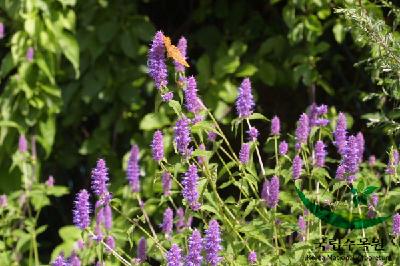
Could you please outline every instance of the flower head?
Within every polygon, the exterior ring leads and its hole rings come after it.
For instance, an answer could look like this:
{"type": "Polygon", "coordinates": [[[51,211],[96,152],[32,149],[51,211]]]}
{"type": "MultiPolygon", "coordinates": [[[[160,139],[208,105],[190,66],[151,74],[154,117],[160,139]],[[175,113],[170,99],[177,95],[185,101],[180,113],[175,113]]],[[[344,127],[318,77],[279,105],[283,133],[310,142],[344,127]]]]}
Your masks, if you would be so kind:
{"type": "Polygon", "coordinates": [[[33,60],[35,51],[33,47],[29,47],[27,50],[26,54],[26,58],[28,61],[32,61],[33,60]]]}
{"type": "Polygon", "coordinates": [[[207,139],[212,142],[214,142],[216,140],[217,134],[217,133],[213,131],[209,131],[207,134],[207,139]]]}
{"type": "Polygon", "coordinates": [[[185,101],[187,110],[195,114],[199,112],[202,108],[202,105],[200,100],[197,94],[197,86],[196,79],[192,76],[191,76],[187,78],[186,84],[186,88],[184,89],[185,101]]]}
{"type": "Polygon", "coordinates": [[[339,153],[342,155],[343,155],[346,146],[347,134],[347,124],[345,115],[341,112],[338,115],[337,121],[336,128],[334,132],[334,139],[335,139],[334,143],[337,148],[339,153]]]}
{"type": "Polygon", "coordinates": [[[164,196],[169,196],[171,193],[171,174],[168,172],[163,172],[162,177],[162,184],[163,192],[164,196]]]}
{"type": "Polygon", "coordinates": [[[8,203],[8,200],[6,195],[5,194],[1,194],[3,195],[0,195],[0,207],[3,208],[7,207],[8,203]]]}
{"type": "Polygon", "coordinates": [[[300,215],[298,218],[298,226],[301,232],[304,233],[306,230],[306,224],[303,216],[300,215]]]}
{"type": "Polygon", "coordinates": [[[19,152],[24,153],[25,151],[26,153],[28,148],[27,145],[27,141],[24,135],[20,135],[19,138],[18,148],[19,152]]]}
{"type": "Polygon", "coordinates": [[[160,162],[164,157],[164,153],[163,136],[162,132],[159,130],[157,130],[154,134],[151,146],[152,150],[152,155],[154,160],[160,162]]]}
{"type": "Polygon", "coordinates": [[[161,224],[162,230],[163,232],[168,235],[171,234],[173,227],[173,211],[171,208],[167,208],[164,212],[162,226],[161,224]]]}
{"type": "Polygon", "coordinates": [[[356,140],[358,148],[358,156],[359,162],[361,162],[363,161],[363,157],[365,148],[365,142],[363,134],[360,131],[356,136],[356,140]]]}
{"type": "Polygon", "coordinates": [[[176,144],[178,150],[181,155],[187,155],[188,153],[188,147],[190,143],[191,139],[190,136],[189,121],[190,120],[185,117],[178,119],[174,128],[174,141],[176,144]]]}
{"type": "Polygon", "coordinates": [[[258,128],[253,127],[249,127],[251,128],[247,131],[248,136],[248,140],[251,141],[256,141],[258,137],[259,133],[257,129],[258,128]]]}
{"type": "Polygon", "coordinates": [[[185,265],[190,266],[201,266],[202,258],[201,251],[202,253],[202,238],[200,232],[196,229],[195,229],[192,234],[189,238],[188,249],[188,254],[185,260],[185,265]]]}
{"type": "Polygon", "coordinates": [[[400,235],[400,216],[397,212],[393,217],[393,222],[392,229],[393,235],[397,236],[396,237],[400,235]]]}
{"type": "Polygon", "coordinates": [[[343,180],[345,176],[346,170],[345,171],[345,166],[342,164],[340,164],[337,169],[336,172],[335,178],[339,180],[343,180]]]}
{"type": "Polygon", "coordinates": [[[269,208],[275,208],[277,205],[279,201],[279,192],[280,188],[279,179],[277,176],[273,176],[270,181],[266,180],[263,185],[262,193],[261,194],[262,198],[266,203],[269,208]]]}
{"type": "Polygon", "coordinates": [[[257,262],[257,253],[254,251],[250,251],[252,252],[249,252],[248,256],[248,260],[249,264],[256,264],[257,262]]]}
{"type": "Polygon", "coordinates": [[[109,179],[108,176],[108,168],[106,167],[106,163],[104,159],[98,159],[96,167],[92,170],[91,174],[92,188],[95,194],[100,197],[106,194],[108,194],[108,183],[107,183],[109,179]]]}
{"type": "Polygon", "coordinates": [[[53,187],[55,182],[54,179],[54,178],[51,174],[45,182],[45,184],[49,187],[53,187]]]}
{"type": "Polygon", "coordinates": [[[287,154],[288,150],[288,143],[286,141],[282,141],[281,143],[280,141],[279,148],[279,154],[283,156],[287,154]]]}
{"type": "Polygon", "coordinates": [[[376,159],[375,155],[370,155],[368,159],[368,165],[371,167],[375,166],[376,163],[376,159]]]}
{"type": "Polygon", "coordinates": [[[89,226],[90,222],[90,216],[89,218],[90,210],[89,195],[87,191],[83,188],[77,195],[74,203],[73,216],[73,221],[76,226],[83,230],[87,228],[89,226]]]}
{"type": "Polygon", "coordinates": [[[56,259],[52,262],[52,266],[67,266],[67,262],[66,262],[64,257],[61,253],[60,255],[56,257],[56,259]]]}
{"type": "Polygon", "coordinates": [[[373,194],[371,197],[371,202],[374,207],[376,207],[378,204],[379,200],[379,196],[377,194],[373,194]]]}
{"type": "Polygon", "coordinates": [[[68,260],[69,266],[81,266],[81,261],[78,255],[74,252],[72,252],[72,253],[68,260]]]}
{"type": "Polygon", "coordinates": [[[322,104],[324,105],[317,106],[314,102],[311,106],[309,114],[310,120],[310,125],[311,127],[318,126],[325,126],[330,122],[328,121],[330,120],[319,117],[326,114],[328,109],[326,105],[322,104]]]}
{"type": "Polygon", "coordinates": [[[208,229],[205,230],[204,247],[205,252],[206,256],[206,260],[210,265],[214,266],[218,265],[218,264],[222,259],[219,255],[219,253],[222,249],[221,243],[220,230],[218,222],[215,220],[211,220],[209,223],[208,229]]]}
{"type": "Polygon", "coordinates": [[[167,76],[168,77],[167,67],[165,63],[165,55],[164,36],[162,32],[158,31],[155,35],[152,42],[150,49],[149,49],[147,65],[148,66],[149,74],[154,81],[157,88],[158,89],[168,84],[167,76]]]}
{"type": "Polygon", "coordinates": [[[307,115],[308,114],[303,113],[300,117],[298,123],[297,122],[297,127],[295,133],[296,145],[296,149],[300,149],[301,145],[307,142],[308,137],[310,129],[309,124],[309,119],[307,115]]]}
{"type": "Polygon", "coordinates": [[[320,140],[316,142],[314,150],[314,165],[317,167],[324,167],[325,163],[326,152],[325,147],[326,147],[322,140],[320,140]]]}
{"type": "Polygon", "coordinates": [[[276,136],[280,134],[280,121],[279,117],[275,116],[274,116],[271,121],[271,135],[276,136]]]}
{"type": "Polygon", "coordinates": [[[175,225],[178,232],[182,231],[182,229],[186,226],[185,217],[185,213],[183,208],[181,207],[179,207],[176,211],[177,220],[176,225],[175,225]]]}
{"type": "Polygon", "coordinates": [[[106,238],[105,243],[106,243],[108,247],[106,247],[106,251],[107,253],[111,253],[112,252],[110,251],[115,249],[115,240],[113,236],[110,235],[106,238]]]}
{"type": "Polygon", "coordinates": [[[242,164],[247,164],[249,160],[250,152],[250,145],[247,143],[243,143],[241,147],[241,149],[239,153],[239,159],[242,164]]]}
{"type": "Polygon", "coordinates": [[[253,109],[255,105],[253,97],[251,90],[251,84],[250,79],[246,78],[242,81],[240,88],[239,86],[239,91],[238,96],[236,102],[236,106],[237,112],[240,118],[244,118],[248,117],[253,113],[253,109]]]}
{"type": "Polygon", "coordinates": [[[192,164],[191,166],[190,164],[188,171],[185,173],[184,178],[182,182],[183,187],[182,194],[184,198],[185,198],[192,210],[198,210],[200,206],[200,204],[198,201],[199,194],[197,190],[198,176],[198,170],[196,166],[197,165],[192,164]]]}
{"type": "Polygon", "coordinates": [[[303,162],[299,155],[296,155],[293,160],[292,168],[293,174],[293,178],[294,180],[298,179],[301,175],[302,170],[303,162]]]}
{"type": "Polygon", "coordinates": [[[139,149],[137,145],[132,145],[130,155],[128,161],[127,169],[126,172],[128,181],[131,188],[132,192],[139,192],[140,190],[140,183],[139,178],[140,174],[139,159],[139,149]]]}
{"type": "MultiPolygon", "coordinates": [[[[184,59],[187,60],[187,42],[186,38],[182,36],[179,40],[177,46],[177,47],[181,54],[184,59]]],[[[185,72],[185,67],[179,63],[174,60],[175,70],[177,72],[185,72]]]]}
{"type": "Polygon", "coordinates": [[[104,207],[104,226],[106,230],[110,230],[112,226],[112,211],[109,203],[107,203],[104,207]]]}
{"type": "Polygon", "coordinates": [[[5,27],[3,23],[1,21],[0,26],[0,39],[3,39],[5,36],[5,27]]]}
{"type": "Polygon", "coordinates": [[[178,245],[173,243],[170,249],[166,254],[167,266],[182,266],[182,252],[178,245]]]}
{"type": "Polygon", "coordinates": [[[140,262],[142,262],[146,261],[147,257],[147,242],[145,238],[143,237],[141,237],[138,243],[137,250],[137,258],[138,258],[140,262]]]}
{"type": "Polygon", "coordinates": [[[174,95],[173,92],[167,92],[161,95],[161,97],[163,102],[168,102],[172,100],[174,95]]]}
{"type": "Polygon", "coordinates": [[[347,177],[348,182],[351,183],[354,181],[356,173],[358,172],[359,162],[360,162],[359,155],[360,153],[359,148],[359,144],[356,137],[354,136],[349,136],[346,142],[346,144],[344,150],[342,163],[343,163],[347,177]]]}

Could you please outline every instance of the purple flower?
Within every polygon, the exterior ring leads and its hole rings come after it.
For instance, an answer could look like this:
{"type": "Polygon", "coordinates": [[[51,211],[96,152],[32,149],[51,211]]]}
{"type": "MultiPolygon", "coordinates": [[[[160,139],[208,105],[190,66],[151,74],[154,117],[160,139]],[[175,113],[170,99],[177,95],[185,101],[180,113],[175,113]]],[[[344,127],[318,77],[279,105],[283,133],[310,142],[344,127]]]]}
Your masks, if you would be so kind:
{"type": "Polygon", "coordinates": [[[220,232],[219,225],[217,221],[213,219],[209,223],[208,229],[205,230],[204,247],[205,252],[206,256],[206,260],[210,265],[214,266],[218,265],[218,263],[223,259],[219,256],[219,252],[222,250],[220,232]]]}
{"type": "MultiPolygon", "coordinates": [[[[206,157],[204,156],[197,156],[197,160],[200,165],[204,164],[206,160],[206,157]]],[[[201,143],[198,148],[199,150],[204,151],[205,151],[205,145],[202,143],[201,143]]]]}
{"type": "Polygon", "coordinates": [[[347,175],[347,179],[350,184],[354,181],[356,173],[358,172],[359,160],[360,162],[358,155],[359,157],[360,152],[359,151],[359,147],[357,139],[355,136],[349,136],[344,149],[343,160],[343,164],[347,175]]]}
{"type": "Polygon", "coordinates": [[[188,244],[188,254],[185,261],[185,266],[201,266],[202,258],[201,251],[202,253],[202,238],[200,232],[196,229],[195,229],[189,239],[188,244]]]}
{"type": "Polygon", "coordinates": [[[188,147],[191,140],[190,136],[189,121],[190,120],[185,117],[181,118],[182,119],[177,120],[176,124],[174,128],[174,141],[176,144],[178,150],[181,155],[187,155],[188,151],[188,147]]]}
{"type": "Polygon", "coordinates": [[[169,196],[171,193],[171,174],[168,172],[163,172],[162,177],[162,184],[163,192],[164,196],[169,196]]]}
{"type": "Polygon", "coordinates": [[[190,112],[194,113],[198,113],[202,108],[202,106],[197,94],[197,84],[195,78],[191,75],[187,80],[186,85],[186,89],[184,89],[185,101],[187,110],[190,112]]]}
{"type": "Polygon", "coordinates": [[[173,92],[167,92],[161,95],[161,97],[163,102],[168,102],[172,100],[174,95],[173,92]]]}
{"type": "Polygon", "coordinates": [[[375,166],[376,162],[376,158],[375,155],[370,155],[368,161],[368,165],[371,167],[375,166]]]}
{"type": "Polygon", "coordinates": [[[162,228],[162,230],[165,234],[170,235],[172,231],[173,227],[173,211],[171,208],[167,208],[164,212],[163,217],[163,221],[161,226],[162,228]]]}
{"type": "Polygon", "coordinates": [[[310,129],[309,126],[309,119],[307,115],[308,114],[303,113],[300,117],[298,123],[297,122],[297,127],[295,133],[296,145],[296,149],[300,149],[302,144],[307,143],[307,139],[309,134],[310,129]]]}
{"type": "Polygon", "coordinates": [[[347,124],[345,115],[341,112],[338,115],[337,121],[336,128],[334,132],[334,139],[335,139],[334,143],[338,150],[339,154],[343,155],[346,146],[347,134],[347,124]]]}
{"type": "Polygon", "coordinates": [[[105,229],[110,230],[112,226],[112,212],[111,208],[109,204],[106,204],[104,207],[104,225],[105,229]]]}
{"type": "Polygon", "coordinates": [[[51,187],[53,187],[55,182],[54,179],[54,178],[51,174],[45,182],[46,186],[51,187]]]}
{"type": "Polygon", "coordinates": [[[7,207],[8,203],[7,196],[5,194],[1,194],[3,195],[0,195],[0,207],[3,208],[7,207]]]}
{"type": "Polygon", "coordinates": [[[363,161],[363,157],[365,148],[365,142],[363,134],[360,132],[356,135],[356,139],[358,147],[358,156],[359,162],[361,162],[363,161]]]}
{"type": "Polygon", "coordinates": [[[376,207],[378,205],[379,197],[377,194],[373,194],[371,197],[371,202],[374,207],[376,207]]]}
{"type": "Polygon", "coordinates": [[[164,158],[164,153],[163,136],[162,132],[159,130],[158,130],[154,133],[153,137],[152,144],[151,143],[152,153],[153,159],[159,162],[164,158]]]}
{"type": "Polygon", "coordinates": [[[298,219],[298,222],[297,223],[300,230],[300,234],[302,237],[303,242],[304,240],[304,234],[306,230],[306,224],[304,219],[303,216],[300,215],[298,219]]]}
{"type": "Polygon", "coordinates": [[[280,133],[280,121],[279,117],[275,116],[274,116],[271,121],[271,135],[276,136],[278,136],[280,133]]]}
{"type": "Polygon", "coordinates": [[[214,142],[216,140],[217,134],[217,133],[213,131],[209,131],[207,134],[207,139],[212,142],[214,142]]]}
{"type": "Polygon", "coordinates": [[[137,250],[137,257],[140,262],[142,262],[146,261],[147,257],[147,242],[145,238],[143,237],[141,237],[138,243],[137,250]]]}
{"type": "Polygon", "coordinates": [[[5,36],[5,27],[3,23],[0,23],[0,39],[3,39],[5,36]]]}
{"type": "Polygon", "coordinates": [[[392,229],[393,235],[397,236],[396,237],[400,235],[400,216],[397,212],[393,217],[393,222],[392,229]]]}
{"type": "Polygon", "coordinates": [[[239,91],[238,96],[236,102],[236,106],[237,112],[240,118],[246,118],[250,116],[253,112],[253,109],[255,105],[253,97],[251,90],[251,83],[249,79],[250,78],[245,78],[242,82],[240,88],[239,86],[239,91]]]}
{"type": "Polygon", "coordinates": [[[337,169],[336,172],[335,178],[339,180],[343,180],[345,176],[345,171],[346,173],[345,166],[342,164],[340,164],[337,169]]]}
{"type": "Polygon", "coordinates": [[[174,244],[173,243],[170,249],[166,254],[167,266],[182,266],[182,252],[178,245],[174,244]]]}
{"type": "Polygon", "coordinates": [[[168,77],[167,67],[165,63],[165,55],[164,36],[162,32],[158,31],[155,35],[152,42],[150,49],[149,49],[147,65],[149,70],[149,74],[154,81],[157,88],[158,89],[168,84],[167,76],[168,77]]]}
{"type": "Polygon", "coordinates": [[[287,154],[288,150],[288,145],[286,141],[282,141],[281,143],[280,141],[279,148],[279,154],[283,156],[287,154]]]}
{"type": "Polygon", "coordinates": [[[181,207],[179,207],[176,211],[177,220],[176,224],[176,228],[178,232],[182,231],[182,229],[186,226],[185,217],[185,213],[183,208],[181,207]]]}
{"type": "Polygon", "coordinates": [[[106,166],[106,161],[102,159],[98,159],[96,167],[92,170],[91,174],[92,188],[95,194],[100,197],[106,194],[108,194],[108,183],[107,183],[109,179],[108,176],[108,169],[106,166]]]}
{"type": "Polygon", "coordinates": [[[257,262],[257,253],[254,251],[250,251],[252,252],[249,252],[248,256],[248,260],[249,264],[256,264],[257,262]]]}
{"type": "Polygon", "coordinates": [[[71,255],[68,260],[69,266],[81,266],[81,261],[78,255],[73,251],[71,255]]]}
{"type": "Polygon", "coordinates": [[[248,136],[248,140],[251,141],[256,141],[258,137],[259,133],[257,129],[258,128],[253,127],[249,127],[251,128],[247,131],[248,136]]]}
{"type": "Polygon", "coordinates": [[[298,179],[301,175],[302,170],[303,162],[299,155],[296,155],[293,160],[292,167],[293,174],[293,178],[294,180],[298,179]]]}
{"type": "Polygon", "coordinates": [[[109,235],[106,239],[105,242],[108,246],[107,248],[106,246],[106,251],[107,253],[111,253],[111,251],[115,249],[115,241],[113,237],[114,236],[109,235]]]}
{"type": "Polygon", "coordinates": [[[26,153],[28,148],[27,145],[27,141],[24,135],[20,135],[19,138],[18,148],[19,152],[24,153],[25,151],[26,153]]]}
{"type": "Polygon", "coordinates": [[[52,266],[67,266],[67,262],[66,262],[64,257],[61,253],[61,255],[57,256],[55,260],[52,262],[52,266]]]}
{"type": "Polygon", "coordinates": [[[314,163],[316,167],[324,167],[325,163],[325,159],[326,155],[325,144],[322,142],[324,141],[318,140],[315,145],[314,152],[315,157],[314,159],[314,163]]]}
{"type": "Polygon", "coordinates": [[[26,58],[28,61],[32,61],[34,57],[34,54],[35,52],[33,47],[29,47],[27,50],[26,54],[26,58]]]}
{"type": "Polygon", "coordinates": [[[242,164],[247,164],[249,160],[250,150],[250,145],[247,143],[243,143],[241,147],[241,149],[239,153],[239,159],[242,164]]]}
{"type": "Polygon", "coordinates": [[[184,198],[185,198],[192,210],[198,210],[200,206],[200,204],[198,200],[199,195],[197,190],[198,176],[197,169],[196,165],[192,164],[193,165],[190,165],[188,170],[185,174],[182,183],[183,187],[182,194],[184,198]]]}
{"type": "Polygon", "coordinates": [[[275,208],[277,205],[279,201],[279,192],[280,188],[279,179],[277,176],[273,176],[270,181],[266,180],[263,185],[262,193],[261,194],[262,198],[266,203],[269,208],[275,208]]]}
{"type": "Polygon", "coordinates": [[[89,226],[90,222],[90,216],[89,218],[90,209],[89,196],[88,192],[84,189],[82,189],[77,195],[74,203],[73,216],[73,221],[76,226],[83,230],[87,228],[89,226]]]}
{"type": "Polygon", "coordinates": [[[327,107],[328,106],[324,105],[317,106],[314,102],[311,106],[309,114],[310,120],[310,125],[311,127],[318,126],[326,126],[329,122],[329,120],[328,119],[320,118],[320,116],[322,116],[326,114],[327,112],[327,107]]]}
{"type": "MultiPolygon", "coordinates": [[[[187,54],[186,49],[187,51],[187,40],[182,36],[179,40],[177,46],[178,49],[185,60],[187,59],[186,54],[187,54]]],[[[179,63],[174,60],[175,70],[177,72],[185,72],[185,67],[179,63]]]]}
{"type": "Polygon", "coordinates": [[[126,172],[128,181],[131,188],[132,192],[139,192],[140,190],[140,183],[139,178],[140,174],[139,159],[139,149],[137,145],[132,145],[131,150],[130,156],[129,156],[127,168],[126,172]]]}
{"type": "Polygon", "coordinates": [[[376,213],[373,207],[374,206],[369,205],[371,206],[368,207],[367,218],[371,219],[376,217],[376,213]]]}
{"type": "Polygon", "coordinates": [[[399,163],[399,154],[397,150],[395,149],[393,149],[392,152],[389,157],[389,161],[386,169],[386,173],[392,175],[394,175],[396,173],[396,169],[399,163]]]}

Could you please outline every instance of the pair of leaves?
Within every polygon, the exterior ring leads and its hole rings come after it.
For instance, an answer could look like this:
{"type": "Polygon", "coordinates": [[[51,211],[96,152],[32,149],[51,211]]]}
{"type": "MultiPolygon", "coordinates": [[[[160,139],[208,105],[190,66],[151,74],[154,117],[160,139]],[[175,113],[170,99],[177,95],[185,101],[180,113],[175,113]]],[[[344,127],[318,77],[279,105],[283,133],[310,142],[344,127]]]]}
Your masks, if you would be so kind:
{"type": "Polygon", "coordinates": [[[351,192],[353,195],[353,202],[356,208],[361,203],[365,205],[369,204],[368,203],[368,200],[371,194],[379,188],[375,186],[369,186],[362,191],[364,192],[359,193],[357,189],[352,187],[351,192]]]}

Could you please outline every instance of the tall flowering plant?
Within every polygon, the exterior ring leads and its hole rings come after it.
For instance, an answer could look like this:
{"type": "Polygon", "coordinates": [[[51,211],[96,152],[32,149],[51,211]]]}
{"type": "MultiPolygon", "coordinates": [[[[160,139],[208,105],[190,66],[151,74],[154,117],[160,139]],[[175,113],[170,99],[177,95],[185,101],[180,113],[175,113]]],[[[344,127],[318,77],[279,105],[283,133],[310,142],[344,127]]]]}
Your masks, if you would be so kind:
{"type": "MultiPolygon", "coordinates": [[[[73,220],[80,234],[70,249],[58,249],[53,255],[54,263],[77,261],[101,265],[110,261],[124,265],[150,264],[175,265],[302,265],[305,255],[317,256],[321,252],[311,244],[339,234],[349,237],[377,235],[376,230],[366,227],[344,231],[317,211],[330,209],[329,216],[349,222],[360,221],[371,222],[377,214],[389,212],[393,207],[388,199],[394,195],[389,191],[393,181],[398,180],[399,155],[395,145],[390,149],[387,167],[377,164],[376,159],[365,162],[366,148],[362,133],[351,133],[344,113],[335,114],[335,108],[313,103],[299,117],[293,136],[282,131],[280,117],[276,115],[269,119],[258,112],[250,78],[238,81],[237,97],[231,135],[227,135],[213,113],[203,102],[195,77],[186,75],[189,66],[186,39],[182,37],[176,46],[159,30],[153,38],[148,55],[148,72],[154,83],[157,95],[163,102],[158,108],[168,108],[172,125],[155,128],[148,141],[136,140],[127,153],[125,185],[111,193],[109,188],[114,178],[109,176],[105,159],[99,159],[91,174],[91,191],[81,190],[76,196],[73,212],[73,220]],[[173,62],[175,73],[171,74],[168,67],[169,59],[173,62]]],[[[392,236],[396,239],[400,231],[398,213],[393,218],[392,236]]]]}

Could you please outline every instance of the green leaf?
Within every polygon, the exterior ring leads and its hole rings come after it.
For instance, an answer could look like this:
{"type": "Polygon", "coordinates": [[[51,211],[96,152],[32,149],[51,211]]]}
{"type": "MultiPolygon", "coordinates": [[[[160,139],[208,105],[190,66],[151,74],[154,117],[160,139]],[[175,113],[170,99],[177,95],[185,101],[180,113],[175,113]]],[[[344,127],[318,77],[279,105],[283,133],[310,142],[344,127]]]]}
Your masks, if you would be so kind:
{"type": "Polygon", "coordinates": [[[250,120],[260,120],[269,121],[265,116],[259,113],[254,113],[247,118],[250,120]]]}
{"type": "Polygon", "coordinates": [[[62,240],[63,239],[65,241],[75,241],[79,239],[81,239],[81,235],[82,231],[78,228],[75,226],[71,225],[67,225],[59,229],[59,234],[62,240]]]}
{"type": "Polygon", "coordinates": [[[37,138],[38,142],[41,144],[45,151],[47,157],[49,156],[53,146],[56,128],[55,127],[55,116],[51,116],[45,121],[43,121],[39,122],[39,126],[40,134],[37,138]]]}
{"type": "Polygon", "coordinates": [[[168,103],[168,104],[172,109],[173,107],[174,112],[179,116],[181,115],[182,111],[181,106],[179,102],[175,100],[170,100],[168,103]]]}
{"type": "Polygon", "coordinates": [[[54,186],[52,187],[47,187],[46,190],[47,195],[52,195],[56,197],[60,197],[69,193],[69,191],[67,187],[61,186],[54,186]]]}
{"type": "Polygon", "coordinates": [[[150,113],[145,116],[140,123],[139,127],[140,129],[149,131],[150,130],[159,129],[166,125],[170,124],[170,122],[168,118],[163,114],[159,112],[157,113],[150,113]]]}
{"type": "Polygon", "coordinates": [[[38,211],[45,206],[46,206],[50,205],[50,201],[48,197],[42,193],[35,193],[31,195],[31,202],[35,210],[38,211]]]}
{"type": "Polygon", "coordinates": [[[265,85],[273,86],[275,84],[276,78],[277,77],[275,68],[273,64],[266,62],[264,62],[260,64],[258,73],[257,74],[257,75],[265,85]]]}
{"type": "Polygon", "coordinates": [[[235,75],[238,77],[250,77],[254,75],[258,70],[258,68],[252,64],[245,64],[240,66],[235,75]]]}
{"type": "Polygon", "coordinates": [[[78,78],[80,74],[79,67],[79,46],[76,40],[73,35],[67,32],[61,32],[57,37],[57,39],[62,50],[67,59],[70,61],[74,68],[75,72],[75,78],[78,78]]]}
{"type": "Polygon", "coordinates": [[[366,187],[362,193],[365,195],[369,195],[373,193],[374,192],[379,189],[379,187],[373,186],[370,186],[366,187]]]}
{"type": "Polygon", "coordinates": [[[334,25],[332,30],[336,41],[339,43],[342,43],[344,41],[345,35],[345,29],[343,25],[339,22],[334,25]]]}

